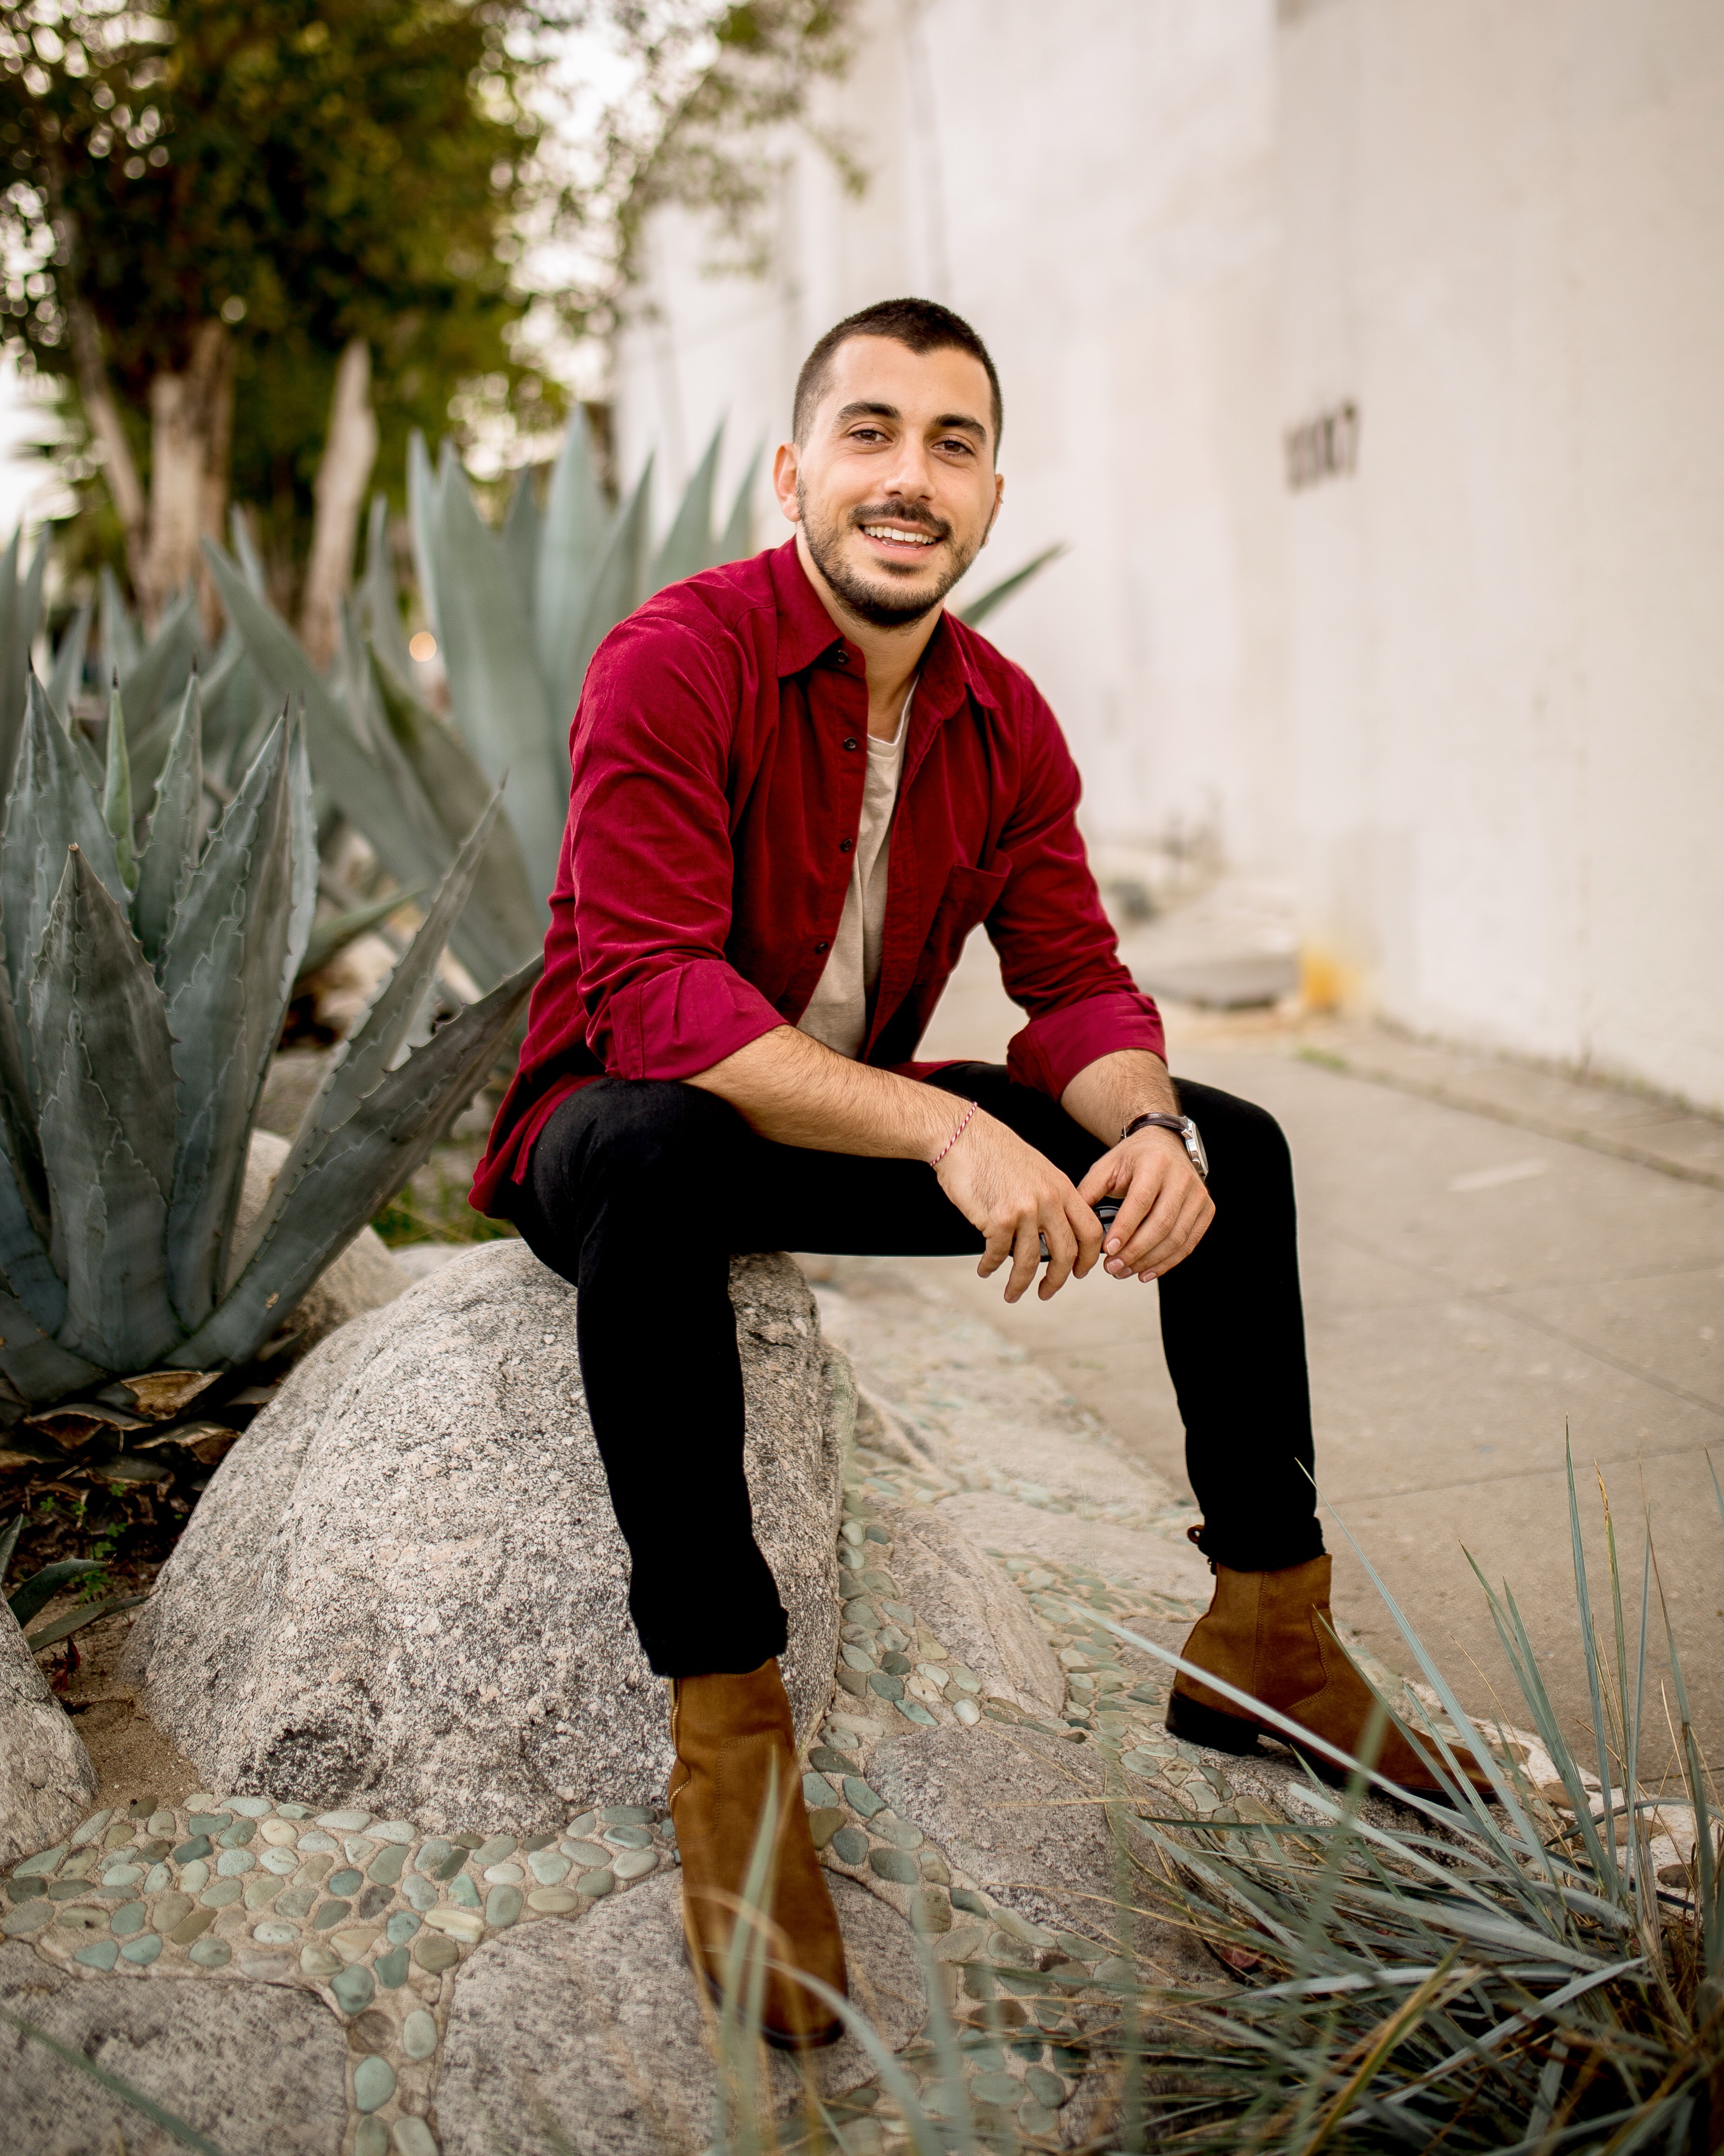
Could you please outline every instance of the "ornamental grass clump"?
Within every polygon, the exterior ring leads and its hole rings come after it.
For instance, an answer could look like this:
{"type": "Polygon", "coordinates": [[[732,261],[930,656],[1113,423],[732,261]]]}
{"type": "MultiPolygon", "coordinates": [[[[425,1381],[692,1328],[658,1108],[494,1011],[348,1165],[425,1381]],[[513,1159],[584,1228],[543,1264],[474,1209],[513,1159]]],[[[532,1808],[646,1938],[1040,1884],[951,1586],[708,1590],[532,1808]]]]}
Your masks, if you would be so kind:
{"type": "Polygon", "coordinates": [[[484,1078],[537,969],[524,966],[401,1060],[496,814],[495,799],[455,855],[411,945],[330,1067],[260,1214],[242,1235],[236,1223],[260,1091],[313,922],[318,866],[310,772],[299,723],[275,722],[207,838],[198,680],[187,683],[141,845],[133,813],[125,721],[115,696],[99,784],[32,673],[16,740],[0,739],[0,773],[12,770],[0,864],[0,1362],[13,1405],[37,1406],[158,1368],[211,1373],[246,1362],[282,1324],[313,1281],[418,1166],[484,1078]]]}

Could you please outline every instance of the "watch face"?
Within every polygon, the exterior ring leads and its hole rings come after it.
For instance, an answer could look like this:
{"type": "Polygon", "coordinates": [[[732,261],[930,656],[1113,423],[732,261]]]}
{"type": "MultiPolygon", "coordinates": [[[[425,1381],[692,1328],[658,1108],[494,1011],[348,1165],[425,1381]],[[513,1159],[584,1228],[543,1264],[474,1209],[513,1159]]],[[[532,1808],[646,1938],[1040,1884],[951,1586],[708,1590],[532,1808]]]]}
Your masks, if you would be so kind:
{"type": "Polygon", "coordinates": [[[1210,1170],[1208,1155],[1195,1122],[1188,1117],[1183,1120],[1183,1133],[1188,1154],[1199,1176],[1207,1180],[1210,1170]]]}

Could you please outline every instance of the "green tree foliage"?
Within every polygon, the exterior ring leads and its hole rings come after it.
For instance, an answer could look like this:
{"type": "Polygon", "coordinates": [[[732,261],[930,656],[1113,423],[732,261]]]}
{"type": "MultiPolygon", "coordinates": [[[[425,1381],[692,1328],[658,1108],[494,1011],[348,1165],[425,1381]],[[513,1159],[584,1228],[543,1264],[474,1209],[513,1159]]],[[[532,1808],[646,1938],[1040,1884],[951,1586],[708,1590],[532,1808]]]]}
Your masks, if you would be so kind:
{"type": "MultiPolygon", "coordinates": [[[[6,307],[38,367],[74,377],[99,440],[103,377],[133,457],[145,464],[152,414],[160,461],[162,379],[202,384],[210,492],[226,493],[230,434],[232,491],[263,509],[272,553],[301,550],[339,354],[356,337],[369,346],[384,472],[399,480],[412,429],[444,429],[451,394],[460,382],[494,376],[518,394],[540,387],[516,365],[509,338],[527,302],[510,284],[510,239],[541,126],[520,95],[552,16],[544,10],[461,0],[162,0],[122,15],[94,0],[36,0],[4,8],[0,38],[0,148],[13,172],[0,230],[9,260],[6,307]]],[[[198,524],[219,529],[219,505],[210,502],[198,524]]],[[[112,484],[115,444],[101,443],[112,484]]]]}

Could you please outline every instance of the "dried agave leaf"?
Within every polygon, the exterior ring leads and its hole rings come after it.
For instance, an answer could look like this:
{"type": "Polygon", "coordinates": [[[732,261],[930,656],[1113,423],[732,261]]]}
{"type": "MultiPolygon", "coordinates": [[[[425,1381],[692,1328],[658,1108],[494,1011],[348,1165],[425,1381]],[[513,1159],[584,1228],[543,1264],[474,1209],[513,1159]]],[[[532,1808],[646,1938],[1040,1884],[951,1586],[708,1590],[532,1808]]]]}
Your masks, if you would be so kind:
{"type": "Polygon", "coordinates": [[[513,775],[505,806],[537,891],[548,892],[554,878],[567,814],[568,775],[555,745],[555,732],[525,608],[508,573],[495,537],[480,520],[464,475],[455,467],[442,481],[433,535],[438,551],[439,634],[456,721],[492,787],[513,775]]]}
{"type": "Polygon", "coordinates": [[[66,1310],[55,1337],[63,1347],[109,1369],[148,1367],[180,1334],[163,1277],[162,1248],[174,1158],[172,1061],[162,993],[123,914],[76,848],[72,848],[29,987],[30,1028],[43,1104],[38,1123],[52,1205],[51,1259],[66,1285],[66,1310]]]}
{"type": "Polygon", "coordinates": [[[542,967],[537,957],[482,1000],[462,1010],[397,1069],[387,1072],[312,1161],[280,1209],[268,1241],[254,1251],[220,1306],[192,1337],[166,1359],[178,1367],[228,1366],[249,1359],[290,1314],[323,1269],[418,1168],[481,1083],[542,967]]]}
{"type": "MultiPolygon", "coordinates": [[[[213,1305],[239,1203],[251,1121],[309,930],[310,907],[302,903],[308,887],[315,904],[315,863],[295,863],[310,827],[310,781],[296,735],[278,722],[208,844],[176,908],[162,955],[162,974],[177,1075],[178,1142],[167,1252],[170,1292],[187,1329],[202,1322],[213,1305]]],[[[113,1360],[110,1368],[137,1368],[157,1358],[151,1353],[113,1360]]]]}
{"type": "Polygon", "coordinates": [[[120,1409],[131,1407],[149,1423],[171,1421],[214,1381],[218,1373],[169,1369],[158,1369],[133,1374],[105,1389],[97,1398],[105,1404],[120,1409]]]}
{"type": "Polygon", "coordinates": [[[133,914],[141,947],[152,966],[159,963],[174,911],[197,861],[203,789],[201,752],[202,690],[195,673],[187,683],[172,741],[157,784],[145,850],[140,861],[133,914]]]}

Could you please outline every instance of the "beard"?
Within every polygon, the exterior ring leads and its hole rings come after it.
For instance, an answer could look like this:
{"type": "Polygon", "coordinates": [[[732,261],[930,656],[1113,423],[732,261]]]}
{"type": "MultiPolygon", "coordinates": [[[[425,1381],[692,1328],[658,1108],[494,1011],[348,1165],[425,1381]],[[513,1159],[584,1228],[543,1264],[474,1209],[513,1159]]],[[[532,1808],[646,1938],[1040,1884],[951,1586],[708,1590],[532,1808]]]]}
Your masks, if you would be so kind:
{"type": "Polygon", "coordinates": [[[819,519],[813,512],[800,480],[798,488],[798,511],[809,554],[834,593],[859,619],[878,629],[906,628],[936,608],[972,564],[982,542],[980,538],[968,548],[953,546],[946,568],[931,588],[924,588],[911,594],[885,578],[870,577],[849,565],[839,551],[844,535],[870,522],[891,519],[916,526],[939,539],[951,540],[952,526],[920,510],[891,500],[839,518],[819,519]]]}

